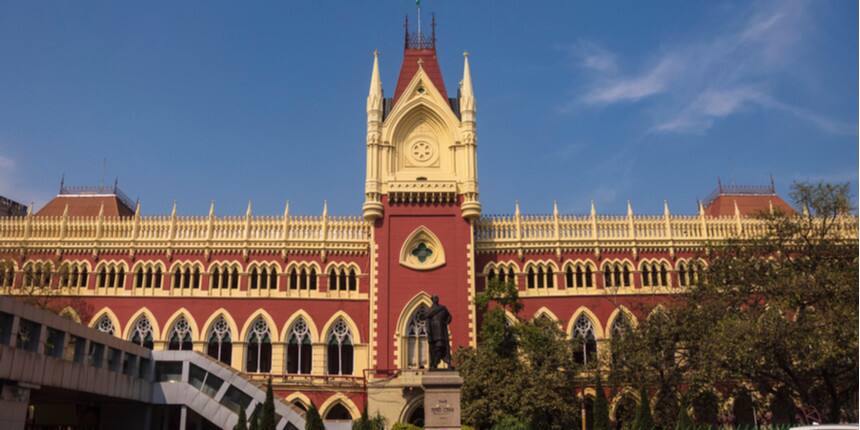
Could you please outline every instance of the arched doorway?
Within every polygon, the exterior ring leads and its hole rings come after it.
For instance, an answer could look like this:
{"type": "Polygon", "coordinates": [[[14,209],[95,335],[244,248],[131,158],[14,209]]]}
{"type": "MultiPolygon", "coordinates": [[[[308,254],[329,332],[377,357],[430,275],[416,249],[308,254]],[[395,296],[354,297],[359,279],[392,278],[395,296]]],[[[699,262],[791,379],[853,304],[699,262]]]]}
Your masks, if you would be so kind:
{"type": "Polygon", "coordinates": [[[414,399],[408,403],[402,416],[401,421],[410,424],[424,428],[424,400],[423,395],[414,399]]]}

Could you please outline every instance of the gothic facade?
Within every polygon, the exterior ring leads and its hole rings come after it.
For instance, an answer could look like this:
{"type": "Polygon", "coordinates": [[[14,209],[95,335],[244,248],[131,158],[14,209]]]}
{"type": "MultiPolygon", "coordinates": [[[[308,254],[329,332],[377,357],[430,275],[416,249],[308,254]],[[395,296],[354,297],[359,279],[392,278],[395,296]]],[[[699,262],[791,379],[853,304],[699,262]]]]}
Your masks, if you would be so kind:
{"type": "MultiPolygon", "coordinates": [[[[38,212],[0,218],[0,286],[5,294],[50,294],[66,308],[62,311],[83,323],[153,349],[194,349],[260,380],[272,377],[277,395],[304,409],[313,401],[328,421],[355,419],[365,407],[385,414],[390,422],[411,420],[421,414],[420,375],[427,362],[426,329],[421,316],[436,294],[455,316],[450,328],[453,349],[476,345],[479,319],[475,297],[492,277],[514,280],[525,307],[515,318],[549,317],[571,336],[584,339],[576,360],[593,361],[621,324],[636,324],[647,307],[697,282],[697,272],[706,262],[699,257],[708,244],[731,237],[756,235],[764,231],[762,222],[748,215],[760,210],[792,210],[769,188],[722,187],[692,215],[674,215],[666,205],[662,214],[599,215],[592,204],[589,214],[524,215],[482,216],[478,185],[476,104],[468,54],[464,54],[462,76],[455,93],[448,93],[436,58],[435,35],[407,34],[403,61],[393,97],[384,97],[378,54],[374,54],[367,105],[366,178],[361,217],[318,216],[295,216],[286,205],[282,216],[255,216],[250,205],[243,217],[200,216],[146,216],[115,187],[88,189],[62,186],[59,195],[38,212]]],[[[843,226],[856,237],[856,219],[843,226]]]]}

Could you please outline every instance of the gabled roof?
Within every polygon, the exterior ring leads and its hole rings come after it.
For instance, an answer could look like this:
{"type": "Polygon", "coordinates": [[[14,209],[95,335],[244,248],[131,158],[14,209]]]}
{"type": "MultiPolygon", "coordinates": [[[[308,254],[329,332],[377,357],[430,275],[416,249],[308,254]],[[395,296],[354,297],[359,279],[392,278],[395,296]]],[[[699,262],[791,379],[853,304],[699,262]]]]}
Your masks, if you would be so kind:
{"type": "Polygon", "coordinates": [[[409,33],[408,17],[404,25],[405,29],[404,56],[393,98],[392,104],[396,104],[399,98],[405,90],[418,70],[420,65],[443,97],[448,98],[436,53],[435,16],[432,21],[432,31],[429,36],[422,33],[420,27],[416,33],[409,33]]]}
{"type": "Polygon", "coordinates": [[[404,57],[399,74],[397,84],[394,95],[393,102],[395,104],[419,69],[419,61],[421,62],[420,67],[423,68],[433,84],[444,98],[448,98],[443,79],[437,59],[435,47],[428,49],[414,49],[406,48],[404,51],[404,57]]]}

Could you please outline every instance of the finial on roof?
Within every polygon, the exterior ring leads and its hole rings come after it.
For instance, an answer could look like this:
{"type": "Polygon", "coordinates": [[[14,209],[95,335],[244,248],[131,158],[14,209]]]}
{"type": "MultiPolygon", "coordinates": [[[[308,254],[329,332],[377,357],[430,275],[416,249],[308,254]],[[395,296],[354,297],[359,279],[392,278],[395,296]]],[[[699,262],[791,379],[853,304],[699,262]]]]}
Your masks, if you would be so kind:
{"type": "Polygon", "coordinates": [[[518,218],[519,217],[521,213],[520,210],[520,206],[518,200],[516,200],[515,203],[515,214],[518,218]]]}
{"type": "Polygon", "coordinates": [[[417,59],[417,63],[419,67],[419,68],[423,68],[423,62],[424,62],[423,58],[418,57],[420,58],[417,59]]]}
{"type": "Polygon", "coordinates": [[[59,190],[59,194],[62,194],[64,186],[64,178],[65,174],[63,173],[61,176],[61,178],[59,190]]]}
{"type": "Polygon", "coordinates": [[[251,199],[249,199],[246,211],[246,216],[249,217],[252,215],[252,203],[251,199]]]}
{"type": "Polygon", "coordinates": [[[718,175],[717,181],[718,179],[718,193],[722,193],[722,188],[721,179],[718,175]]]}
{"type": "Polygon", "coordinates": [[[630,200],[628,200],[627,203],[627,215],[631,217],[633,216],[633,212],[632,205],[630,200]]]}
{"type": "Polygon", "coordinates": [[[98,212],[98,217],[103,217],[104,215],[104,205],[103,201],[100,205],[99,214],[98,212]]]}
{"type": "Polygon", "coordinates": [[[64,208],[62,216],[64,217],[68,217],[69,207],[68,203],[66,203],[64,207],[64,208]]]}
{"type": "Polygon", "coordinates": [[[698,208],[700,217],[705,215],[705,210],[702,202],[699,199],[698,204],[698,208]]]}
{"type": "Polygon", "coordinates": [[[431,13],[431,41],[433,46],[435,47],[436,37],[436,24],[435,13],[431,13]]]}
{"type": "Polygon", "coordinates": [[[404,20],[404,48],[408,48],[409,44],[409,31],[408,18],[408,14],[406,14],[404,20]]]}
{"type": "Polygon", "coordinates": [[[670,214],[669,206],[668,204],[668,200],[664,200],[664,215],[668,217],[670,214]]]}
{"type": "Polygon", "coordinates": [[[559,212],[556,200],[553,200],[553,214],[554,216],[558,216],[559,214],[559,212]]]}
{"type": "Polygon", "coordinates": [[[28,216],[32,215],[33,210],[34,202],[33,203],[31,200],[30,205],[27,206],[27,210],[26,215],[28,216]]]}
{"type": "Polygon", "coordinates": [[[590,211],[591,216],[595,216],[596,214],[596,209],[595,205],[594,200],[591,200],[590,211]]]}
{"type": "Polygon", "coordinates": [[[135,217],[139,217],[141,214],[141,204],[139,198],[136,202],[135,209],[135,214],[134,212],[135,217]]]}
{"type": "Polygon", "coordinates": [[[215,211],[215,200],[211,200],[210,205],[209,213],[209,217],[214,217],[215,211]]]}
{"type": "Polygon", "coordinates": [[[284,215],[285,218],[289,216],[289,202],[288,200],[285,202],[284,215]]]}
{"type": "Polygon", "coordinates": [[[113,186],[113,192],[116,193],[116,191],[118,188],[118,177],[115,176],[115,180],[113,186]]]}
{"type": "Polygon", "coordinates": [[[775,189],[775,185],[774,178],[772,174],[770,174],[770,181],[771,193],[775,194],[776,193],[775,189]]]}
{"type": "Polygon", "coordinates": [[[734,212],[736,217],[740,217],[740,212],[737,204],[737,200],[735,199],[733,199],[734,212]]]}
{"type": "Polygon", "coordinates": [[[176,217],[177,210],[177,206],[175,198],[173,201],[171,212],[171,217],[176,217]]]}
{"type": "Polygon", "coordinates": [[[328,212],[327,204],[327,200],[324,200],[322,216],[325,217],[327,216],[328,212]]]}

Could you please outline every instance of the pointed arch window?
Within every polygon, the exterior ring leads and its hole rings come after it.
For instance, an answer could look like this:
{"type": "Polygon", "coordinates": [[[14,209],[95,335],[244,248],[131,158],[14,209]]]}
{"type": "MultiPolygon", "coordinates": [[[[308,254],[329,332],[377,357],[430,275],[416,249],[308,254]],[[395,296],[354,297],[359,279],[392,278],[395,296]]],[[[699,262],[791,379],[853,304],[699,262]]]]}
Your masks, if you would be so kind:
{"type": "Polygon", "coordinates": [[[5,262],[0,262],[0,287],[11,287],[13,284],[15,272],[14,271],[14,267],[11,263],[5,262]]]}
{"type": "Polygon", "coordinates": [[[287,373],[296,374],[309,374],[311,371],[312,357],[312,343],[310,337],[310,331],[306,321],[300,317],[292,324],[288,333],[287,346],[287,373]]]}
{"type": "Polygon", "coordinates": [[[629,318],[624,311],[618,313],[617,317],[614,320],[610,329],[613,337],[619,336],[623,335],[631,329],[631,324],[629,318]]]}
{"type": "Polygon", "coordinates": [[[405,336],[406,367],[412,369],[423,369],[428,365],[429,359],[429,349],[426,319],[426,315],[428,308],[423,304],[415,310],[407,325],[405,336]]]}
{"type": "Polygon", "coordinates": [[[229,325],[223,316],[219,316],[212,325],[208,334],[207,347],[207,354],[211,357],[227,365],[231,365],[232,359],[232,352],[231,331],[229,325]]]}
{"type": "Polygon", "coordinates": [[[351,421],[353,418],[348,409],[339,402],[333,405],[327,412],[325,416],[325,420],[344,421],[351,421]]]}
{"type": "Polygon", "coordinates": [[[328,366],[328,373],[336,375],[351,375],[353,372],[353,348],[352,335],[350,330],[343,318],[339,318],[329,331],[328,336],[327,358],[328,366]]]}
{"type": "Polygon", "coordinates": [[[265,320],[261,316],[256,318],[251,326],[251,330],[248,335],[246,367],[246,371],[250,373],[267,373],[271,371],[272,350],[270,329],[265,320]]]}
{"type": "Polygon", "coordinates": [[[135,323],[130,340],[134,343],[149,349],[154,349],[153,340],[153,336],[151,323],[146,316],[141,316],[135,323]]]}
{"type": "Polygon", "coordinates": [[[575,322],[573,330],[574,350],[574,359],[576,363],[587,365],[595,362],[597,345],[592,321],[582,313],[575,322]]]}
{"type": "Polygon", "coordinates": [[[105,314],[100,317],[94,327],[99,331],[112,335],[116,334],[115,333],[115,328],[112,321],[109,317],[105,314]]]}
{"type": "Polygon", "coordinates": [[[258,289],[258,272],[257,267],[253,267],[249,275],[250,281],[250,289],[258,289]]]}
{"type": "Polygon", "coordinates": [[[180,316],[178,320],[174,324],[170,334],[168,345],[168,350],[192,350],[192,345],[193,347],[190,325],[184,316],[180,316]]]}

